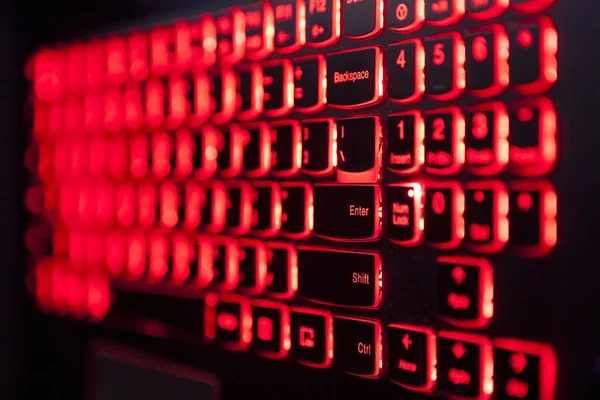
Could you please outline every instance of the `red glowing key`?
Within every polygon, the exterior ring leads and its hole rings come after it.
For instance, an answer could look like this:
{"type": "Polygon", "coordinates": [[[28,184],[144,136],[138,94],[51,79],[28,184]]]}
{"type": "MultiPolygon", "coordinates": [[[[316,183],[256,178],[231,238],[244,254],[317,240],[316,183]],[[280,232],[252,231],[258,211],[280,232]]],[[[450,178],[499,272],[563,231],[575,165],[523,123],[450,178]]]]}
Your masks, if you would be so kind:
{"type": "Polygon", "coordinates": [[[147,238],[145,233],[141,231],[133,231],[128,234],[127,241],[127,260],[126,275],[129,280],[136,280],[141,278],[146,271],[147,255],[147,238]]]}
{"type": "Polygon", "coordinates": [[[134,32],[127,38],[128,52],[128,61],[129,75],[135,80],[140,82],[145,80],[148,76],[149,70],[148,39],[145,33],[139,32],[134,32]]]}
{"type": "Polygon", "coordinates": [[[245,14],[240,8],[234,7],[220,14],[215,18],[217,47],[217,60],[220,65],[225,65],[229,66],[237,63],[243,59],[245,54],[246,41],[245,22],[245,14]]]}
{"type": "Polygon", "coordinates": [[[98,40],[94,40],[86,45],[85,60],[86,79],[89,88],[93,90],[100,90],[104,89],[106,83],[105,42],[98,40]]]}
{"type": "Polygon", "coordinates": [[[129,131],[134,132],[141,130],[144,125],[145,103],[143,96],[142,86],[138,83],[134,82],[130,82],[124,86],[122,90],[124,113],[124,122],[125,126],[129,131]]]}
{"type": "Polygon", "coordinates": [[[112,36],[107,40],[105,52],[106,62],[106,79],[109,84],[117,86],[123,84],[128,80],[127,55],[127,42],[125,38],[118,36],[112,36]]]}
{"type": "Polygon", "coordinates": [[[160,225],[167,229],[172,229],[177,226],[179,219],[179,210],[181,202],[179,189],[176,184],[172,182],[162,183],[160,190],[160,225]]]}
{"type": "Polygon", "coordinates": [[[174,47],[174,38],[173,29],[158,26],[153,29],[149,35],[150,51],[150,68],[152,73],[159,76],[166,76],[171,70],[175,55],[172,51],[174,47]]]}
{"type": "Polygon", "coordinates": [[[107,131],[113,134],[120,133],[124,127],[124,107],[122,93],[120,88],[110,88],[105,91],[103,96],[104,110],[104,126],[107,131]]]}
{"type": "Polygon", "coordinates": [[[265,58],[273,52],[274,48],[274,10],[270,3],[265,1],[245,8],[244,11],[245,15],[246,43],[246,58],[249,60],[259,60],[265,58]]]}
{"type": "Polygon", "coordinates": [[[118,278],[124,275],[127,258],[127,236],[124,231],[116,230],[105,233],[105,259],[109,274],[113,278],[118,278]]]}
{"type": "Polygon", "coordinates": [[[168,132],[156,132],[151,135],[151,173],[154,178],[160,179],[164,178],[170,174],[172,166],[172,159],[174,162],[175,146],[174,139],[168,132]]]}
{"type": "Polygon", "coordinates": [[[64,54],[53,50],[43,50],[34,56],[34,90],[38,98],[44,101],[53,101],[58,99],[62,96],[65,83],[65,59],[64,54]]]}
{"type": "Polygon", "coordinates": [[[86,132],[92,135],[100,135],[105,130],[105,111],[103,95],[100,93],[90,91],[86,93],[83,99],[83,123],[85,132],[86,132]]]}
{"type": "Polygon", "coordinates": [[[66,56],[66,86],[69,93],[77,95],[83,94],[87,89],[87,85],[85,71],[85,45],[81,44],[75,44],[68,48],[66,56]]]}
{"type": "Polygon", "coordinates": [[[167,89],[163,83],[158,79],[152,79],[145,82],[145,110],[144,108],[146,127],[150,130],[159,129],[164,122],[165,118],[165,105],[167,101],[167,89]]]}

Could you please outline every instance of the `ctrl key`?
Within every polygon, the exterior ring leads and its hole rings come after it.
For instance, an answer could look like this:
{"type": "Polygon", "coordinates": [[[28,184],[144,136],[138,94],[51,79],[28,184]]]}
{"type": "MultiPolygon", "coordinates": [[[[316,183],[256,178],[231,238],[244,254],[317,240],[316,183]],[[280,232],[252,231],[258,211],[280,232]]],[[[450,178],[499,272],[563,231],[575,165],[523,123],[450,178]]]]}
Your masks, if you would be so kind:
{"type": "Polygon", "coordinates": [[[366,319],[349,317],[334,317],[334,330],[336,333],[334,351],[336,359],[336,366],[345,372],[354,375],[366,378],[375,378],[379,376],[382,365],[382,349],[381,326],[378,321],[366,319]]]}

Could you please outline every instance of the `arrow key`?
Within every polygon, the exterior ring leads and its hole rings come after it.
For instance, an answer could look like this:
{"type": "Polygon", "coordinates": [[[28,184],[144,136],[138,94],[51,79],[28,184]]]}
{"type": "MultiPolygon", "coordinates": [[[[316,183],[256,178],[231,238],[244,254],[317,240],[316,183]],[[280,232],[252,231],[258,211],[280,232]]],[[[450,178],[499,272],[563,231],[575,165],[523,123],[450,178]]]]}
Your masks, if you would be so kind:
{"type": "Polygon", "coordinates": [[[388,326],[388,359],[389,377],[395,383],[411,390],[423,392],[430,392],[435,384],[436,374],[436,350],[435,335],[432,329],[417,326],[401,324],[392,324],[388,326]]]}

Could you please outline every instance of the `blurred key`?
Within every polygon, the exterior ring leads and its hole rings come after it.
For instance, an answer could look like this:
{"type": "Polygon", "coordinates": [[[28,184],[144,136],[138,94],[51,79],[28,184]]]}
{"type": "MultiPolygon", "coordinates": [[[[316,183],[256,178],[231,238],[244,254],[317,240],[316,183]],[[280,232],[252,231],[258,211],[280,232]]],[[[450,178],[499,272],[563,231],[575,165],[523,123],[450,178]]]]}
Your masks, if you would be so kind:
{"type": "Polygon", "coordinates": [[[252,222],[252,188],[249,182],[243,181],[227,181],[226,202],[225,231],[229,234],[239,236],[247,234],[250,231],[252,222]]]}
{"type": "Polygon", "coordinates": [[[281,214],[282,210],[281,201],[281,190],[279,184],[272,182],[253,182],[252,226],[252,233],[257,236],[264,237],[271,237],[277,235],[281,228],[281,214]]]}
{"type": "Polygon", "coordinates": [[[326,67],[325,58],[322,54],[294,59],[293,63],[294,89],[294,104],[295,110],[304,113],[310,113],[317,112],[325,107],[326,75],[326,67]]]}
{"type": "Polygon", "coordinates": [[[231,120],[235,115],[241,105],[238,101],[237,94],[237,77],[235,72],[231,69],[225,68],[220,71],[220,73],[213,77],[212,81],[211,96],[211,107],[213,111],[212,118],[212,122],[215,124],[223,124],[231,120]]]}
{"type": "Polygon", "coordinates": [[[246,40],[246,58],[249,60],[259,60],[265,58],[273,52],[274,48],[274,10],[270,3],[265,1],[244,8],[245,18],[246,40]]]}
{"type": "Polygon", "coordinates": [[[218,154],[217,158],[218,176],[224,178],[231,178],[236,177],[241,173],[243,166],[244,140],[240,126],[235,124],[232,124],[221,130],[220,140],[217,141],[217,146],[218,154]]]}
{"type": "Polygon", "coordinates": [[[235,289],[239,282],[239,253],[240,249],[236,240],[228,237],[214,236],[212,238],[213,248],[214,282],[217,289],[224,291],[231,291],[235,289]]]}
{"type": "Polygon", "coordinates": [[[291,60],[276,60],[263,64],[264,114],[271,117],[278,117],[288,114],[291,110],[294,104],[294,85],[293,68],[291,60]]]}
{"type": "Polygon", "coordinates": [[[333,44],[338,41],[340,34],[340,0],[320,0],[316,1],[309,1],[307,6],[306,23],[306,36],[307,44],[312,47],[325,47],[333,44]]]}
{"type": "Polygon", "coordinates": [[[267,266],[267,250],[265,244],[260,241],[251,239],[241,239],[238,241],[239,247],[239,279],[238,290],[248,295],[256,295],[260,294],[264,291],[266,286],[267,266]]]}
{"type": "Polygon", "coordinates": [[[313,202],[313,189],[308,183],[282,183],[282,223],[281,234],[292,239],[304,239],[308,237],[312,234],[314,209],[313,202]]]}
{"type": "Polygon", "coordinates": [[[237,68],[237,73],[239,78],[238,83],[238,90],[241,102],[239,111],[236,118],[243,121],[255,119],[257,117],[262,113],[264,105],[263,70],[259,64],[251,64],[248,66],[237,68]]]}
{"type": "Polygon", "coordinates": [[[290,177],[296,175],[300,170],[302,162],[302,130],[298,121],[279,121],[270,124],[271,160],[271,175],[279,177],[290,177]]]}
{"type": "Polygon", "coordinates": [[[245,16],[243,11],[239,7],[234,7],[220,13],[215,18],[216,31],[217,59],[218,63],[222,66],[230,66],[236,64],[244,58],[245,54],[246,41],[245,26],[245,16]]]}
{"type": "Polygon", "coordinates": [[[275,50],[281,54],[286,54],[294,52],[300,49],[306,43],[306,31],[302,28],[305,24],[306,16],[306,6],[304,0],[285,0],[278,2],[274,5],[275,9],[275,29],[274,40],[275,50]]]}
{"type": "Polygon", "coordinates": [[[271,165],[271,154],[270,131],[268,124],[265,122],[258,122],[256,123],[249,123],[242,126],[241,134],[243,137],[244,146],[243,163],[243,175],[248,178],[259,178],[264,176],[269,172],[271,165]]]}
{"type": "Polygon", "coordinates": [[[334,171],[336,155],[335,151],[336,129],[332,118],[315,120],[306,120],[302,121],[302,171],[307,174],[317,176],[325,176],[330,174],[334,171]]]}
{"type": "Polygon", "coordinates": [[[267,245],[267,285],[265,292],[268,296],[279,299],[287,299],[295,297],[298,287],[298,257],[296,248],[292,244],[286,243],[277,243],[269,242],[267,245]]]}

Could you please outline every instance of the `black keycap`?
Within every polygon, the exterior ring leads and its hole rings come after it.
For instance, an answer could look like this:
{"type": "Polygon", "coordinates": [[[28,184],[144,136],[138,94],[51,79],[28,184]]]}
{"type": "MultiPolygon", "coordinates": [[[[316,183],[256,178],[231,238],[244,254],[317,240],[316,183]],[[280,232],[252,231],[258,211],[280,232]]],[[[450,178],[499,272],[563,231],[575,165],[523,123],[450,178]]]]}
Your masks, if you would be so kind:
{"type": "Polygon", "coordinates": [[[502,0],[466,0],[466,11],[469,16],[470,17],[477,20],[487,20],[495,18],[505,12],[508,7],[508,1],[502,0]]]}
{"type": "Polygon", "coordinates": [[[374,183],[378,181],[381,161],[380,155],[381,149],[381,122],[379,117],[375,116],[369,117],[337,119],[337,148],[338,152],[337,165],[337,178],[339,182],[358,183],[374,183]]]}
{"type": "Polygon", "coordinates": [[[220,131],[221,135],[221,139],[218,145],[219,152],[217,158],[217,173],[220,178],[230,178],[237,177],[241,172],[243,168],[243,164],[244,144],[242,131],[239,125],[232,124],[220,131]]]}
{"type": "Polygon", "coordinates": [[[450,33],[425,39],[426,69],[426,92],[433,98],[439,100],[450,100],[455,98],[461,93],[465,86],[465,81],[464,58],[465,52],[463,38],[457,33],[450,33]]]}
{"type": "Polygon", "coordinates": [[[498,181],[481,181],[466,183],[465,194],[465,229],[466,235],[465,240],[468,247],[474,251],[486,253],[496,252],[502,249],[508,240],[508,222],[507,217],[509,204],[507,191],[503,184],[498,181]]]}
{"type": "Polygon", "coordinates": [[[214,281],[218,289],[224,291],[232,291],[237,287],[239,280],[239,250],[237,242],[233,239],[225,237],[213,237],[213,249],[214,281]]]}
{"type": "Polygon", "coordinates": [[[421,99],[424,93],[425,78],[424,71],[424,50],[423,45],[420,39],[414,39],[391,45],[388,48],[388,95],[393,100],[405,104],[417,102],[421,99]]]}
{"type": "Polygon", "coordinates": [[[423,25],[424,17],[424,0],[389,0],[387,8],[387,16],[388,26],[392,29],[401,32],[411,32],[419,29],[423,25]]]}
{"type": "Polygon", "coordinates": [[[492,362],[493,353],[491,343],[485,337],[451,332],[440,332],[438,336],[437,349],[437,359],[438,365],[437,386],[444,394],[460,396],[471,398],[484,398],[491,393],[493,386],[492,378],[493,372],[492,362]]]}
{"type": "Polygon", "coordinates": [[[282,223],[281,234],[292,239],[304,239],[311,235],[312,229],[313,191],[309,184],[297,183],[285,183],[280,186],[282,186],[282,223]]]}
{"type": "Polygon", "coordinates": [[[356,39],[362,39],[375,36],[382,31],[383,15],[382,0],[347,0],[342,2],[343,12],[343,29],[346,36],[356,39]]]}
{"type": "Polygon", "coordinates": [[[206,287],[211,284],[214,278],[213,259],[213,246],[212,239],[208,236],[200,236],[195,239],[191,240],[190,257],[192,257],[189,266],[189,275],[187,279],[187,284],[195,287],[202,288],[206,287]]]}
{"type": "Polygon", "coordinates": [[[439,182],[434,185],[427,186],[425,196],[425,227],[424,234],[425,238],[432,246],[443,249],[454,248],[459,244],[464,236],[464,222],[463,218],[464,202],[464,195],[459,185],[453,182],[449,182],[444,184],[439,182]]]}
{"type": "Polygon", "coordinates": [[[331,251],[326,249],[312,248],[298,248],[298,294],[318,303],[348,307],[375,308],[379,306],[381,298],[381,288],[380,283],[381,261],[379,254],[375,253],[340,251],[331,251]]]}
{"type": "Polygon", "coordinates": [[[225,348],[234,351],[242,351],[248,348],[252,339],[252,312],[250,300],[242,296],[230,295],[220,297],[216,307],[216,343],[225,348]]]}
{"type": "Polygon", "coordinates": [[[212,182],[205,186],[205,194],[201,202],[200,211],[200,225],[199,230],[211,233],[217,233],[222,231],[225,224],[226,202],[226,187],[220,182],[212,182]]]}
{"type": "Polygon", "coordinates": [[[234,235],[244,235],[250,232],[252,216],[252,188],[249,182],[242,181],[236,182],[228,182],[226,193],[226,204],[225,227],[227,234],[234,235]]]}
{"type": "Polygon", "coordinates": [[[422,186],[418,183],[408,183],[404,184],[395,184],[389,185],[387,189],[388,199],[388,235],[391,241],[403,246],[414,246],[421,243],[423,236],[423,221],[422,186]]]}
{"type": "Polygon", "coordinates": [[[487,260],[469,257],[438,257],[437,280],[437,311],[441,318],[457,326],[468,328],[480,328],[486,326],[493,314],[493,275],[492,268],[487,260]]]}
{"type": "Polygon", "coordinates": [[[293,67],[289,59],[273,61],[263,66],[264,108],[264,114],[271,117],[277,117],[285,115],[289,113],[294,104],[293,93],[293,84],[294,80],[293,71],[293,67]]]}
{"type": "Polygon", "coordinates": [[[464,143],[465,129],[464,116],[460,110],[456,107],[449,107],[449,108],[434,110],[426,112],[424,118],[425,128],[424,141],[425,151],[425,167],[427,172],[439,175],[447,175],[455,173],[461,169],[464,163],[465,151],[464,143]]]}
{"type": "Polygon", "coordinates": [[[494,344],[494,398],[505,400],[523,399],[532,400],[541,400],[554,398],[557,361],[553,349],[545,344],[509,339],[495,339],[494,344]]]}
{"type": "Polygon", "coordinates": [[[271,153],[271,174],[278,177],[290,177],[295,175],[300,171],[302,160],[302,138],[301,127],[298,121],[279,122],[271,123],[270,127],[271,153]]]}
{"type": "Polygon", "coordinates": [[[291,334],[291,342],[290,357],[295,360],[303,364],[318,367],[327,367],[331,365],[333,360],[333,318],[329,312],[304,308],[293,307],[290,312],[291,334]]]}
{"type": "Polygon", "coordinates": [[[192,159],[192,167],[191,176],[199,180],[207,179],[213,176],[216,172],[218,166],[217,161],[219,152],[218,147],[219,143],[223,143],[224,139],[221,132],[217,131],[209,126],[205,126],[200,131],[196,130],[192,131],[193,150],[192,159]]]}
{"type": "Polygon", "coordinates": [[[268,2],[263,2],[244,7],[246,39],[245,43],[246,59],[251,60],[259,60],[265,58],[273,52],[274,48],[274,40],[272,31],[274,24],[274,13],[272,5],[268,2]]]}
{"type": "Polygon", "coordinates": [[[281,191],[280,187],[277,183],[267,182],[258,182],[253,184],[253,190],[252,233],[257,236],[264,237],[271,237],[277,235],[281,227],[281,191]]]}
{"type": "Polygon", "coordinates": [[[267,263],[267,251],[265,245],[260,241],[249,239],[240,239],[238,243],[239,247],[239,279],[238,290],[249,295],[256,295],[261,294],[264,290],[266,285],[267,263]]]}
{"type": "Polygon", "coordinates": [[[432,329],[408,325],[394,324],[387,327],[387,340],[388,346],[387,350],[388,358],[389,377],[393,382],[410,389],[425,392],[431,391],[435,383],[435,336],[432,329]]]}
{"type": "Polygon", "coordinates": [[[306,18],[306,38],[307,44],[316,47],[323,47],[334,43],[339,39],[340,31],[339,21],[340,7],[340,0],[319,0],[307,3],[306,18]]]}
{"type": "Polygon", "coordinates": [[[334,123],[332,118],[316,120],[304,121],[301,123],[302,128],[302,169],[304,173],[316,176],[323,176],[331,174],[334,169],[333,161],[334,151],[334,123]]]}
{"type": "Polygon", "coordinates": [[[341,108],[352,108],[365,107],[377,103],[381,100],[383,93],[381,77],[383,65],[381,49],[377,47],[369,47],[360,49],[331,53],[326,56],[327,64],[327,101],[330,106],[341,108]]]}
{"type": "Polygon", "coordinates": [[[252,303],[252,338],[251,349],[261,355],[270,358],[283,358],[288,354],[290,347],[289,339],[290,329],[290,315],[288,307],[282,304],[263,300],[254,300],[252,303]]]}
{"type": "Polygon", "coordinates": [[[424,124],[422,115],[419,111],[407,112],[409,113],[393,114],[387,118],[387,150],[388,168],[394,172],[403,175],[409,175],[414,174],[420,171],[424,161],[424,149],[423,144],[424,124]]]}
{"type": "Polygon", "coordinates": [[[213,110],[212,119],[212,123],[219,125],[230,121],[234,116],[238,109],[240,104],[237,98],[237,86],[238,78],[235,72],[229,68],[221,69],[221,73],[213,77],[211,92],[213,110]]]}
{"type": "Polygon", "coordinates": [[[465,11],[464,6],[464,0],[425,0],[425,17],[429,24],[436,26],[446,26],[458,22],[463,16],[465,11]]]}
{"type": "Polygon", "coordinates": [[[296,295],[297,288],[297,270],[298,258],[296,249],[293,245],[285,243],[272,243],[267,243],[267,283],[266,294],[274,298],[281,299],[289,299],[296,295]]]}
{"type": "Polygon", "coordinates": [[[296,110],[305,113],[310,113],[320,111],[325,105],[325,90],[323,82],[325,78],[325,72],[326,64],[324,55],[314,55],[293,60],[294,88],[294,105],[296,110]]]}
{"type": "Polygon", "coordinates": [[[270,130],[267,122],[260,122],[242,125],[242,132],[244,145],[243,162],[243,175],[248,178],[259,178],[264,176],[269,172],[271,164],[271,155],[270,130]]]}
{"type": "Polygon", "coordinates": [[[350,374],[367,377],[374,377],[378,376],[380,372],[381,352],[381,327],[379,321],[346,317],[334,317],[334,326],[335,338],[334,345],[335,363],[336,367],[350,374]]]}
{"type": "Polygon", "coordinates": [[[220,65],[231,65],[235,64],[243,59],[245,54],[245,19],[243,11],[239,8],[231,8],[226,12],[222,12],[217,15],[215,19],[217,46],[217,60],[220,65]]]}
{"type": "Polygon", "coordinates": [[[507,36],[503,27],[499,25],[494,25],[487,28],[482,28],[470,31],[465,33],[464,37],[466,49],[466,86],[474,96],[487,98],[500,94],[509,83],[509,69],[508,65],[509,45],[507,36]]]}
{"type": "Polygon", "coordinates": [[[295,0],[283,0],[274,5],[275,9],[275,23],[274,44],[276,51],[282,54],[287,54],[296,51],[304,44],[301,40],[305,36],[300,33],[299,14],[300,7],[305,5],[295,0]]]}
{"type": "Polygon", "coordinates": [[[471,173],[482,176],[492,175],[501,172],[508,162],[508,143],[507,139],[509,130],[509,122],[506,108],[501,102],[495,102],[475,106],[467,109],[465,115],[466,122],[465,153],[465,168],[471,173]]]}
{"type": "Polygon", "coordinates": [[[237,68],[238,82],[238,90],[240,102],[240,107],[237,116],[237,120],[251,120],[256,118],[262,113],[264,104],[263,103],[262,95],[264,94],[263,83],[263,76],[262,69],[259,64],[252,64],[238,69],[237,68]]]}
{"type": "Polygon", "coordinates": [[[316,235],[336,241],[372,241],[379,238],[381,229],[379,212],[381,199],[380,187],[368,185],[361,186],[339,185],[321,185],[314,188],[314,231],[316,235]]]}

